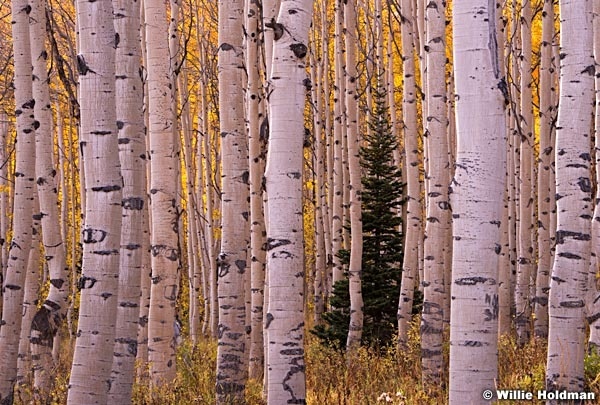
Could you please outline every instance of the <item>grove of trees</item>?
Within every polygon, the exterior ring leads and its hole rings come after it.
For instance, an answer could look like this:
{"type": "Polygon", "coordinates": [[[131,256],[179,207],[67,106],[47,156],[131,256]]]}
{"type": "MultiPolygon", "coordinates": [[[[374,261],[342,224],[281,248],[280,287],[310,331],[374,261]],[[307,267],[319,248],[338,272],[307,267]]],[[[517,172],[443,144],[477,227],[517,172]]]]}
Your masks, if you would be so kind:
{"type": "MultiPolygon", "coordinates": [[[[195,397],[196,403],[253,404],[355,403],[343,396],[354,388],[340,382],[329,387],[327,400],[320,399],[311,372],[316,352],[342,356],[346,378],[359,380],[361,358],[404,371],[407,363],[418,372],[419,397],[404,398],[407,387],[398,384],[397,403],[487,404],[497,399],[497,390],[518,390],[521,385],[501,386],[507,367],[520,360],[499,357],[507,344],[523,355],[541,347],[541,370],[526,372],[532,387],[554,393],[546,402],[600,398],[600,187],[600,0],[11,0],[0,3],[0,404],[76,404],[186,403],[176,387],[201,385],[201,378],[191,370],[210,367],[210,390],[195,397]]],[[[394,401],[387,395],[363,402],[394,401]]]]}

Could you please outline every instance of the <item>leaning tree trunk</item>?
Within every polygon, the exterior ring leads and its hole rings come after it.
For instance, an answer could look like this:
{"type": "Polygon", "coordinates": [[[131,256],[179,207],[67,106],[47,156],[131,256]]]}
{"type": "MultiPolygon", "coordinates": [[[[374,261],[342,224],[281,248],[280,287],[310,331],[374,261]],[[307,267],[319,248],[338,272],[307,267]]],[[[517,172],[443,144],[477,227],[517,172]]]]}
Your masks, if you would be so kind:
{"type": "Polygon", "coordinates": [[[140,310],[141,277],[148,274],[141,274],[143,249],[143,211],[147,209],[145,194],[146,188],[146,172],[142,81],[139,74],[141,54],[140,31],[140,2],[113,0],[115,30],[121,40],[116,45],[116,95],[118,102],[116,108],[120,162],[123,179],[121,244],[120,268],[115,342],[109,396],[109,403],[126,404],[131,402],[131,398],[138,342],[138,333],[140,310]]]}
{"type": "MultiPolygon", "coordinates": [[[[33,72],[33,94],[35,101],[35,117],[39,125],[36,131],[36,181],[40,207],[42,239],[50,280],[48,295],[43,305],[36,313],[31,328],[31,346],[34,376],[34,389],[41,398],[48,396],[51,381],[52,357],[52,349],[55,337],[67,314],[69,289],[68,270],[66,263],[66,248],[61,231],[61,221],[58,210],[58,198],[55,177],[57,172],[53,160],[53,126],[50,102],[49,79],[47,73],[47,53],[45,48],[46,18],[46,0],[37,0],[29,2],[32,7],[30,14],[30,32],[33,72]]],[[[66,198],[63,193],[63,206],[66,198]]],[[[66,217],[61,220],[66,224],[66,217]]],[[[62,132],[57,135],[62,137],[62,132]]]]}
{"type": "Polygon", "coordinates": [[[77,337],[69,384],[68,404],[103,404],[107,402],[108,384],[111,369],[116,319],[120,246],[122,181],[118,157],[117,130],[115,106],[115,33],[113,25],[112,4],[110,0],[100,0],[93,3],[81,0],[77,5],[81,48],[77,58],[80,88],[81,133],[80,148],[82,153],[85,176],[86,209],[83,230],[83,254],[82,275],[78,283],[81,293],[77,337]]]}
{"type": "Polygon", "coordinates": [[[583,391],[584,387],[584,352],[585,334],[584,305],[591,248],[592,188],[590,177],[590,119],[593,113],[594,62],[591,50],[593,45],[592,14],[592,0],[560,0],[560,40],[561,48],[560,95],[556,139],[556,196],[557,211],[556,254],[550,282],[548,350],[546,377],[546,389],[551,390],[583,391]]]}
{"type": "Polygon", "coordinates": [[[13,399],[13,389],[17,372],[17,357],[22,318],[22,305],[28,257],[31,246],[32,212],[32,195],[35,186],[34,181],[35,137],[34,106],[35,102],[32,97],[31,76],[32,70],[28,26],[30,6],[23,0],[13,0],[12,5],[12,31],[14,58],[14,86],[17,126],[17,136],[15,149],[16,159],[14,193],[12,239],[10,244],[9,257],[3,285],[3,302],[0,337],[0,404],[11,404],[13,399]]]}
{"type": "Polygon", "coordinates": [[[418,277],[418,247],[421,229],[421,211],[420,200],[421,188],[419,178],[419,158],[417,124],[417,108],[414,55],[415,47],[414,33],[415,29],[411,0],[401,0],[403,16],[401,24],[402,39],[403,81],[404,85],[403,98],[404,151],[406,160],[406,164],[403,170],[407,180],[407,202],[405,246],[404,261],[402,265],[402,278],[397,318],[398,322],[399,344],[404,346],[407,342],[409,325],[412,318],[413,298],[415,283],[418,277]]]}
{"type": "Polygon", "coordinates": [[[453,4],[454,56],[454,72],[456,92],[457,148],[455,176],[452,182],[453,229],[452,290],[450,330],[450,405],[488,403],[482,396],[483,391],[495,386],[497,375],[497,359],[498,271],[505,176],[506,139],[502,89],[506,83],[500,72],[499,66],[502,62],[496,38],[495,4],[484,0],[464,0],[453,4]]]}
{"type": "Polygon", "coordinates": [[[307,54],[308,32],[312,16],[313,2],[309,0],[290,0],[282,3],[276,24],[283,35],[274,42],[272,71],[270,79],[273,90],[269,100],[271,107],[271,122],[266,173],[266,186],[268,197],[269,224],[267,228],[267,267],[269,283],[268,312],[266,316],[266,340],[268,344],[267,400],[269,404],[304,403],[306,396],[304,362],[304,292],[302,176],[303,158],[305,83],[305,62],[307,54]]]}

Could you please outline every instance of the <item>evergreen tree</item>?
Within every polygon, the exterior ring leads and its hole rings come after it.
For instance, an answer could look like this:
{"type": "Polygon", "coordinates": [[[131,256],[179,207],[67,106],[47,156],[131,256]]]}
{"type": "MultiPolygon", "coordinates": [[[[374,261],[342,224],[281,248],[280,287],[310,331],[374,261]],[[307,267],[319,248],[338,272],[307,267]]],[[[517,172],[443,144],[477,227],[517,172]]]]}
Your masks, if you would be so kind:
{"type": "MultiPolygon", "coordinates": [[[[364,325],[362,343],[371,346],[383,346],[391,342],[396,330],[396,317],[401,267],[403,259],[403,239],[401,231],[402,217],[397,213],[402,204],[402,193],[401,170],[394,165],[393,153],[397,146],[397,141],[392,132],[387,108],[385,104],[385,93],[378,89],[375,93],[376,108],[369,123],[371,131],[365,137],[365,146],[361,148],[361,163],[364,173],[362,179],[363,254],[362,259],[362,291],[364,303],[364,325]]],[[[333,292],[330,303],[332,310],[324,315],[325,324],[316,326],[312,332],[326,344],[343,349],[346,342],[350,317],[350,303],[348,277],[334,284],[333,292]]],[[[346,266],[349,259],[349,250],[340,250],[337,254],[346,266]]]]}

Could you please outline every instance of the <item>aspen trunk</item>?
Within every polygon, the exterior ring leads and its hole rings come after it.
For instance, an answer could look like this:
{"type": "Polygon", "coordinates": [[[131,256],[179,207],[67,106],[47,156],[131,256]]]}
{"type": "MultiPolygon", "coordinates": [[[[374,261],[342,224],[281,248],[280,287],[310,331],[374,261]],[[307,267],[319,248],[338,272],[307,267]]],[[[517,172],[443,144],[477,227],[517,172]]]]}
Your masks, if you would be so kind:
{"type": "Polygon", "coordinates": [[[268,344],[267,400],[269,404],[304,403],[306,396],[304,364],[304,283],[302,190],[304,119],[303,115],[306,88],[304,84],[309,28],[312,16],[313,2],[308,0],[290,0],[282,3],[276,23],[284,34],[274,42],[273,62],[270,80],[273,90],[270,96],[271,118],[267,166],[265,173],[269,219],[267,234],[268,308],[266,316],[266,340],[268,344]]]}
{"type": "Polygon", "coordinates": [[[546,377],[546,390],[582,391],[584,387],[584,353],[585,331],[584,307],[591,248],[591,220],[592,216],[590,166],[590,118],[593,112],[594,60],[590,51],[593,45],[592,18],[592,1],[585,1],[560,0],[561,21],[560,26],[561,61],[560,82],[560,101],[558,113],[556,140],[556,196],[557,212],[556,253],[550,282],[548,351],[546,377]]]}
{"type": "Polygon", "coordinates": [[[502,205],[505,183],[506,137],[503,107],[504,97],[498,85],[505,79],[500,76],[499,65],[502,61],[496,38],[495,4],[484,0],[465,0],[453,4],[454,55],[454,71],[456,94],[457,146],[456,167],[452,187],[453,225],[452,293],[450,331],[450,404],[481,404],[489,402],[482,398],[482,392],[493,387],[497,378],[498,274],[501,235],[502,205]]]}
{"type": "Polygon", "coordinates": [[[96,2],[78,1],[77,6],[81,45],[78,61],[81,115],[81,133],[80,144],[85,170],[85,184],[86,206],[83,230],[83,254],[82,275],[78,282],[81,294],[77,336],[68,393],[68,404],[106,404],[109,387],[106,383],[110,376],[115,330],[118,295],[118,275],[120,253],[121,209],[123,183],[120,171],[118,152],[115,95],[115,34],[113,23],[112,4],[110,0],[100,0],[96,2]]]}
{"type": "Polygon", "coordinates": [[[17,137],[15,149],[16,157],[14,184],[13,233],[8,254],[9,258],[2,288],[3,292],[2,323],[0,330],[0,390],[0,403],[12,403],[14,385],[17,372],[17,357],[20,332],[22,325],[21,307],[23,302],[25,278],[29,253],[31,246],[32,212],[33,208],[32,197],[35,185],[34,165],[35,153],[34,135],[35,137],[34,106],[35,102],[32,97],[31,76],[32,69],[28,25],[29,18],[27,1],[14,0],[11,7],[12,13],[12,32],[14,59],[15,112],[17,123],[17,137]]]}

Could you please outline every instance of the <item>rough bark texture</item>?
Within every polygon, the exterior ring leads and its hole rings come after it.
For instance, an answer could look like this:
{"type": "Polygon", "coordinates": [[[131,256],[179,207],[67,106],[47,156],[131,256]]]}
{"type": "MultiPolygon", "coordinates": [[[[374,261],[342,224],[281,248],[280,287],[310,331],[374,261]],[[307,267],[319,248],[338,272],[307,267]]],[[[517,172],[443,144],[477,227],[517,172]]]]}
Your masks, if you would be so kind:
{"type": "Polygon", "coordinates": [[[497,376],[497,363],[498,267],[504,186],[506,134],[503,107],[504,101],[500,86],[504,79],[500,74],[499,66],[501,62],[495,31],[495,4],[486,0],[465,0],[453,4],[454,55],[454,74],[456,85],[457,152],[454,177],[452,181],[453,237],[450,338],[450,405],[489,403],[481,397],[484,390],[494,386],[497,376]]]}
{"type": "Polygon", "coordinates": [[[119,250],[121,225],[122,179],[119,166],[115,100],[115,33],[113,25],[112,4],[110,0],[99,0],[95,2],[80,0],[77,4],[81,53],[77,57],[80,89],[81,133],[80,145],[85,173],[86,206],[82,237],[83,247],[82,275],[78,281],[78,286],[81,292],[77,337],[68,390],[68,404],[105,404],[107,400],[115,331],[118,288],[119,250]]]}
{"type": "Polygon", "coordinates": [[[268,345],[267,368],[267,400],[269,404],[305,403],[304,328],[304,266],[302,194],[303,187],[302,182],[304,123],[303,115],[306,88],[304,84],[306,77],[305,66],[308,42],[308,32],[312,15],[313,2],[308,0],[290,0],[282,3],[277,22],[282,25],[284,33],[274,44],[272,71],[270,79],[273,90],[270,96],[271,118],[267,166],[265,175],[268,200],[269,225],[267,229],[267,267],[269,284],[268,309],[266,316],[266,333],[268,345]]]}
{"type": "Polygon", "coordinates": [[[592,209],[590,169],[590,118],[593,112],[594,62],[591,51],[593,42],[592,15],[592,0],[560,0],[560,29],[561,57],[560,92],[556,139],[556,187],[557,213],[556,254],[550,282],[548,354],[546,376],[546,389],[551,390],[583,391],[584,387],[584,346],[586,330],[584,315],[584,306],[591,247],[591,227],[592,209]]]}

